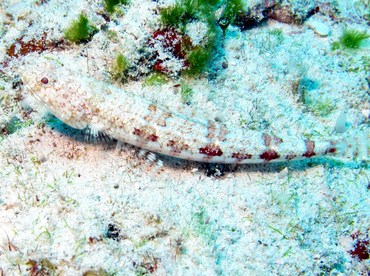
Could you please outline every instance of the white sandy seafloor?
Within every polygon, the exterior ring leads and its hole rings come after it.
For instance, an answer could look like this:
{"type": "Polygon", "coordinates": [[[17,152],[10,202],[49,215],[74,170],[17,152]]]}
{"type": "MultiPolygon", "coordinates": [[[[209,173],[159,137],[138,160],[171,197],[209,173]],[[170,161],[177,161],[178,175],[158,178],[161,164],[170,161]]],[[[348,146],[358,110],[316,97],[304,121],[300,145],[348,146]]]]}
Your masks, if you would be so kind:
{"type": "MultiPolygon", "coordinates": [[[[351,150],[343,156],[276,164],[228,166],[223,176],[206,176],[207,165],[157,156],[164,164],[153,161],[154,155],[133,147],[112,141],[84,141],[84,134],[69,128],[47,113],[46,108],[37,102],[19,82],[19,71],[24,70],[29,63],[40,63],[47,58],[73,65],[77,74],[88,74],[110,83],[109,68],[118,52],[133,60],[138,54],[138,45],[144,45],[152,33],[160,27],[156,6],[168,6],[173,1],[132,0],[108,26],[108,31],[99,31],[88,44],[66,46],[62,49],[20,56],[9,61],[0,74],[0,127],[5,130],[0,139],[0,275],[127,275],[153,273],[159,275],[369,275],[370,259],[360,261],[350,254],[358,241],[350,237],[357,233],[362,241],[369,242],[370,220],[370,173],[368,167],[367,147],[354,159],[351,150]]],[[[228,126],[249,134],[253,144],[261,130],[281,137],[295,147],[306,137],[321,139],[346,137],[346,143],[367,143],[361,137],[368,136],[369,114],[369,87],[366,79],[369,75],[369,40],[358,50],[331,50],[331,44],[338,40],[346,26],[359,30],[367,30],[368,26],[364,18],[369,1],[319,1],[317,5],[329,2],[336,7],[336,17],[331,19],[324,11],[313,15],[310,20],[320,22],[330,29],[330,35],[322,37],[306,23],[302,25],[288,25],[271,20],[246,32],[231,26],[226,32],[223,61],[229,64],[218,76],[208,82],[206,77],[183,80],[194,89],[191,105],[185,107],[178,92],[172,87],[179,81],[175,79],[162,86],[144,87],[141,79],[121,86],[126,90],[182,111],[195,110],[203,116],[219,116],[228,126]],[[305,106],[292,91],[302,79],[311,84],[305,106]],[[346,133],[335,132],[336,121],[345,112],[346,133]],[[277,29],[282,29],[282,41],[270,33],[277,29]]],[[[96,26],[104,24],[101,1],[71,1],[3,0],[0,6],[0,61],[7,60],[6,50],[21,37],[25,40],[40,39],[45,31],[51,41],[63,39],[63,30],[83,11],[96,26]]],[[[308,1],[290,1],[292,6],[303,9],[316,4],[308,1]]],[[[202,32],[202,26],[194,24],[187,32],[197,42],[197,31],[202,32]]],[[[260,1],[249,1],[250,7],[260,1]]]]}

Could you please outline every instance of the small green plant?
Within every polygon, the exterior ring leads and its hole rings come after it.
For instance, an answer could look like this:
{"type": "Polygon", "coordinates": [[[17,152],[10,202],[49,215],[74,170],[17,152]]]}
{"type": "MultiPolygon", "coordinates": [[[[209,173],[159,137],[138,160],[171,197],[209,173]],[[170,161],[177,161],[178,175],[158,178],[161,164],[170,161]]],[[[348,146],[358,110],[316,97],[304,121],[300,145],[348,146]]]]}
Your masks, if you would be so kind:
{"type": "Polygon", "coordinates": [[[107,36],[110,41],[114,42],[118,42],[118,34],[117,32],[112,30],[108,30],[107,32],[107,36]]]}
{"type": "Polygon", "coordinates": [[[284,37],[283,30],[278,28],[279,29],[274,29],[269,31],[268,34],[273,36],[276,37],[278,45],[279,44],[280,44],[284,41],[284,37]]]}
{"type": "Polygon", "coordinates": [[[219,23],[222,29],[225,31],[229,25],[233,23],[236,17],[239,13],[243,12],[244,8],[243,0],[182,0],[184,1],[179,0],[175,4],[161,10],[160,14],[161,23],[167,27],[174,27],[184,29],[187,23],[195,19],[201,21],[206,22],[210,25],[216,24],[216,13],[217,9],[223,6],[223,11],[219,23]]]}
{"type": "Polygon", "coordinates": [[[319,116],[323,117],[327,116],[335,110],[335,107],[333,103],[329,100],[324,100],[326,101],[319,101],[313,104],[311,104],[309,105],[309,109],[311,109],[314,114],[319,116]]]}
{"type": "Polygon", "coordinates": [[[204,2],[208,4],[209,5],[217,7],[217,6],[220,2],[220,0],[204,0],[199,2],[204,2]]]}
{"type": "Polygon", "coordinates": [[[194,93],[193,89],[188,85],[184,83],[182,84],[181,85],[181,90],[180,92],[182,100],[185,103],[190,103],[192,97],[194,93]]]}
{"type": "Polygon", "coordinates": [[[103,4],[106,11],[111,14],[115,12],[116,8],[117,5],[121,4],[126,5],[124,4],[128,4],[128,0],[103,0],[103,4]]]}
{"type": "Polygon", "coordinates": [[[168,78],[162,73],[158,72],[153,72],[145,79],[144,84],[144,85],[149,86],[159,85],[164,84],[168,82],[168,78]]]}
{"type": "Polygon", "coordinates": [[[210,245],[217,239],[217,233],[215,232],[215,228],[213,223],[209,221],[209,217],[204,207],[201,207],[200,210],[193,215],[193,230],[198,236],[202,237],[207,244],[210,245]]]}
{"type": "MultiPolygon", "coordinates": [[[[177,27],[184,29],[187,23],[195,19],[203,21],[207,21],[209,23],[214,21],[214,13],[218,7],[220,0],[178,0],[175,4],[161,10],[161,21],[164,26],[177,27]]],[[[232,0],[230,1],[236,1],[232,0]]]]}
{"type": "Polygon", "coordinates": [[[191,16],[188,13],[186,5],[180,4],[178,1],[176,4],[172,5],[161,10],[160,15],[160,20],[163,25],[169,27],[183,27],[186,25],[187,21],[187,17],[191,16]]]}
{"type": "Polygon", "coordinates": [[[188,53],[187,58],[188,63],[189,61],[189,68],[186,72],[189,76],[197,75],[203,72],[209,62],[211,58],[212,50],[211,46],[208,46],[204,47],[200,47],[196,48],[188,53]]]}
{"type": "Polygon", "coordinates": [[[129,66],[127,59],[123,54],[118,54],[114,62],[111,73],[114,80],[120,81],[122,82],[126,80],[129,66]]]}
{"type": "Polygon", "coordinates": [[[364,40],[370,38],[370,35],[365,32],[361,32],[357,30],[347,29],[346,29],[341,36],[339,41],[333,43],[332,46],[332,50],[336,50],[340,48],[347,49],[359,49],[364,40]]]}
{"type": "Polygon", "coordinates": [[[332,51],[333,50],[337,50],[341,48],[340,42],[338,41],[334,42],[333,42],[331,46],[332,51]]]}
{"type": "Polygon", "coordinates": [[[184,72],[185,75],[192,76],[197,76],[205,71],[211,60],[213,51],[216,47],[216,43],[223,39],[219,25],[225,33],[225,31],[229,24],[233,23],[237,15],[243,11],[244,7],[243,0],[177,0],[174,4],[165,8],[160,11],[160,20],[163,26],[167,28],[169,27],[178,29],[179,33],[185,33],[187,24],[196,21],[204,22],[208,28],[207,34],[204,36],[202,45],[201,45],[180,48],[185,52],[185,60],[189,67],[184,72]],[[222,25],[219,20],[217,23],[217,12],[218,10],[222,11],[221,20],[226,22],[226,25],[222,25]]]}
{"type": "Polygon", "coordinates": [[[65,30],[64,35],[65,33],[65,38],[70,41],[76,43],[84,42],[88,40],[97,30],[96,26],[90,25],[88,18],[84,14],[80,14],[78,18],[79,19],[74,20],[69,27],[65,30]]]}
{"type": "Polygon", "coordinates": [[[225,3],[225,7],[223,12],[219,20],[220,27],[225,31],[230,24],[233,24],[237,15],[243,12],[244,8],[243,0],[227,0],[229,1],[224,1],[225,3]]]}

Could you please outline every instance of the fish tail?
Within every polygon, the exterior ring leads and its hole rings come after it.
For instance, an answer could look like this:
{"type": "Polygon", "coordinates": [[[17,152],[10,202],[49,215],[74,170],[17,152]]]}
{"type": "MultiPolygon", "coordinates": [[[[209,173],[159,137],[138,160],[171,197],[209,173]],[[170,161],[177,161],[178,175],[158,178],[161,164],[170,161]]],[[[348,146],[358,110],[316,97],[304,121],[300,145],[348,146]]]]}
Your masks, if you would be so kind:
{"type": "Polygon", "coordinates": [[[338,157],[342,157],[348,159],[350,159],[361,162],[364,161],[368,162],[370,154],[370,139],[369,135],[370,135],[367,131],[358,131],[358,132],[335,143],[335,151],[334,155],[338,157]]]}

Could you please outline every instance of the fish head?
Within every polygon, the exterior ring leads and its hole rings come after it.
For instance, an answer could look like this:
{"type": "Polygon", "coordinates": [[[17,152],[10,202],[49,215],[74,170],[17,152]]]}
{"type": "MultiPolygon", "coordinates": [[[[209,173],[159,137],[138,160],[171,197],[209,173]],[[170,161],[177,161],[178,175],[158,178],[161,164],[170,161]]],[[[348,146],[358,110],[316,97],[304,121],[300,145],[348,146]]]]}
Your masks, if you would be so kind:
{"type": "Polygon", "coordinates": [[[63,122],[75,128],[80,129],[85,128],[87,124],[86,119],[87,110],[83,107],[88,107],[87,98],[81,91],[80,83],[76,80],[77,76],[70,73],[62,67],[64,65],[51,61],[26,66],[19,73],[21,77],[23,84],[26,88],[35,98],[49,109],[51,113],[63,122]]]}

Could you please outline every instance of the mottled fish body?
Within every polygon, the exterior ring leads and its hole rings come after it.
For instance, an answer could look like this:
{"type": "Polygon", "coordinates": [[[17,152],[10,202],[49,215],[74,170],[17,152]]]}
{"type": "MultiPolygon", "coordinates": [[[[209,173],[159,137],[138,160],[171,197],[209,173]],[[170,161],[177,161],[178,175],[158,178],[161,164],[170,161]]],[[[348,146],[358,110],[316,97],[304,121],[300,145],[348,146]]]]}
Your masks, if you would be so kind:
{"type": "Polygon", "coordinates": [[[158,153],[182,159],[205,162],[240,164],[247,164],[282,161],[308,158],[330,154],[335,154],[338,150],[336,141],[319,141],[297,139],[296,145],[288,145],[280,138],[266,134],[260,133],[260,144],[253,151],[244,146],[248,142],[248,138],[239,133],[229,129],[222,123],[201,118],[195,118],[172,112],[167,108],[137,96],[111,84],[84,76],[77,76],[63,66],[52,62],[39,66],[44,69],[42,73],[36,72],[21,73],[23,82],[33,95],[47,106],[54,115],[66,124],[78,129],[89,128],[106,134],[120,141],[127,143],[158,153]]]}

